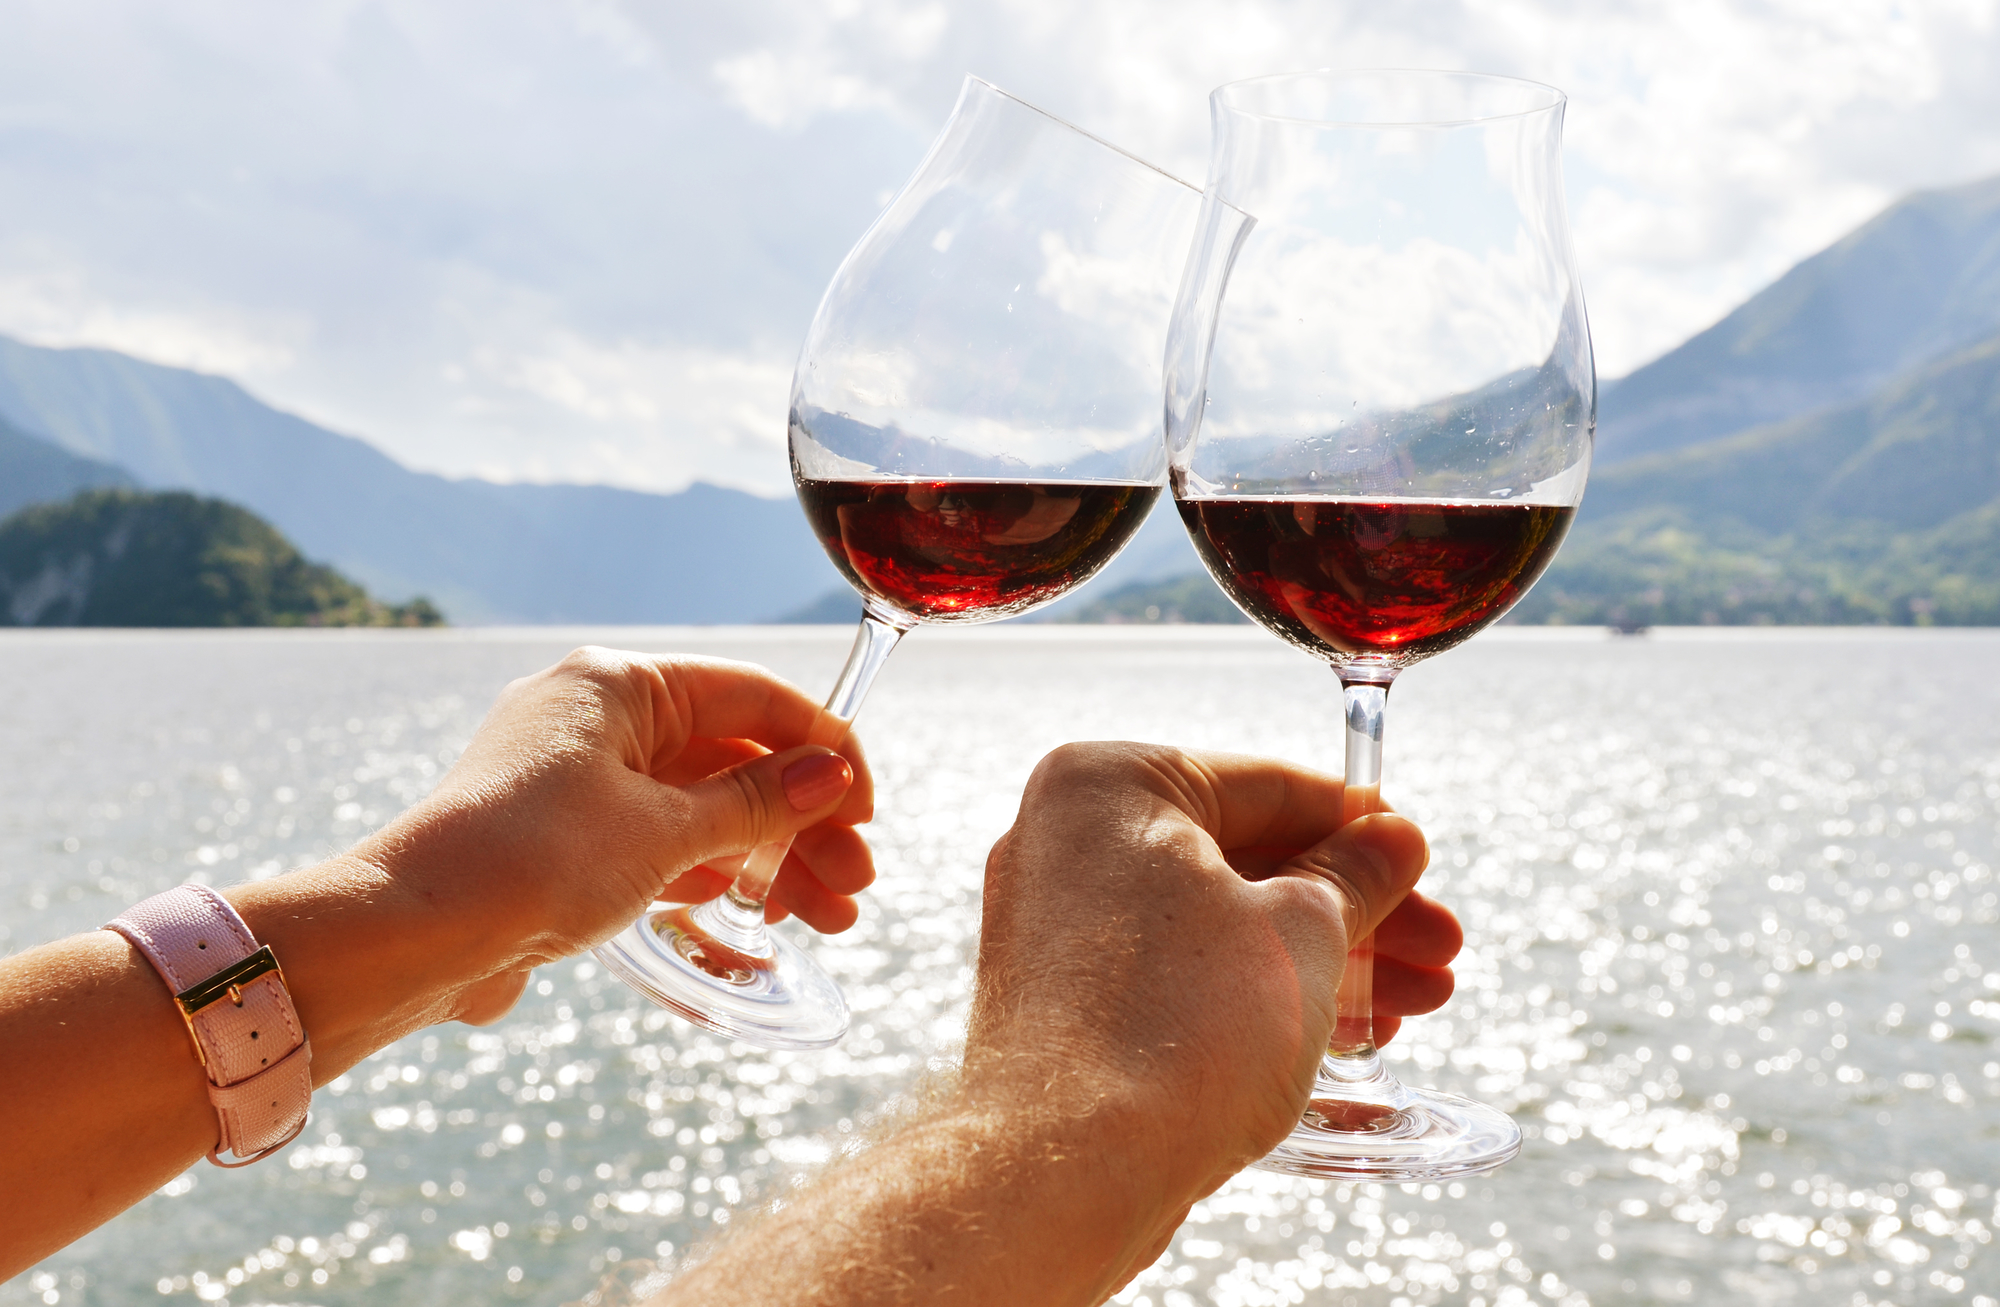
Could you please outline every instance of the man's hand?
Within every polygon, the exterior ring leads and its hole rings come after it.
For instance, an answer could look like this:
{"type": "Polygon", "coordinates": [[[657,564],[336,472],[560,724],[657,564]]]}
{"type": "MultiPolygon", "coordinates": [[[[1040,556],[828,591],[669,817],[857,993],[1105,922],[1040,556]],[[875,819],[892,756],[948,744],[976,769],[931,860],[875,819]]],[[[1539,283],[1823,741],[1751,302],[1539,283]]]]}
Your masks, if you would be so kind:
{"type": "Polygon", "coordinates": [[[1386,1017],[1431,1010],[1448,998],[1460,931],[1448,910],[1409,893],[1428,859],[1422,834],[1400,817],[1378,813],[1338,830],[1341,783],[1283,763],[1140,744],[1068,745],[1046,758],[1029,782],[1016,822],[989,856],[978,976],[962,1083],[951,1099],[725,1240],[709,1261],[674,1283],[659,1302],[841,1307],[914,1304],[1098,1304],[1156,1257],[1193,1202],[1281,1140],[1302,1113],[1335,1017],[1334,997],[1348,943],[1374,929],[1384,964],[1377,1000],[1386,1017]]]}
{"type": "Polygon", "coordinates": [[[1131,1131],[1117,1147],[1159,1165],[1157,1182],[1193,1201],[1277,1144],[1297,1122],[1308,1100],[1315,1067],[1329,1040],[1344,955],[1351,943],[1377,933],[1377,1022],[1391,1033],[1402,1015],[1432,1011],[1449,999],[1461,931],[1449,910],[1410,891],[1429,860],[1423,835],[1402,817],[1378,813],[1338,829],[1342,783],[1305,769],[1256,758],[1131,744],[1065,746],[1044,760],[1029,782],[1018,821],[989,857],[978,988],[967,1041],[968,1091],[1005,1100],[1068,1102],[1131,1131]]]}

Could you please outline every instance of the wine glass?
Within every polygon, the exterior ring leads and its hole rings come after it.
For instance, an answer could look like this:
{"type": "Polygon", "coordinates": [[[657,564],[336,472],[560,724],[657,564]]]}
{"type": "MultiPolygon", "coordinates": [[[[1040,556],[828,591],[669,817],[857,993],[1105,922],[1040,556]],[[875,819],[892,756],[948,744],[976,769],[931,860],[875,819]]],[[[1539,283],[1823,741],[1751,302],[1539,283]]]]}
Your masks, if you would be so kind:
{"type": "MultiPolygon", "coordinates": [[[[1460,73],[1393,70],[1303,73],[1232,83],[1212,93],[1213,147],[1202,225],[1175,310],[1166,375],[1170,476],[1176,504],[1207,568],[1236,604],[1271,632],[1330,663],[1344,686],[1346,765],[1344,821],[1379,809],[1381,727],[1390,684],[1406,666],[1459,644],[1506,612],[1550,563],[1584,490],[1595,418],[1595,371],[1564,211],[1560,166],[1563,93],[1528,81],[1460,73]]],[[[1479,1173],[1518,1153],[1521,1132],[1504,1113],[1460,1097],[1402,1086],[1383,1066],[1372,1037],[1372,939],[1353,947],[1340,989],[1338,1022],[1303,1121],[1260,1166],[1293,1174],[1403,1182],[1479,1173]]]]}
{"type": "MultiPolygon", "coordinates": [[[[788,423],[795,489],[818,538],[864,602],[860,631],[810,739],[831,746],[845,735],[884,659],[917,623],[979,623],[1029,612],[1066,594],[1101,569],[1130,539],[1157,498],[1166,471],[1160,400],[1167,323],[1202,201],[1198,189],[976,78],[967,78],[949,121],[914,175],[841,264],[811,323],[794,377],[788,423]]],[[[693,1022],[766,1048],[824,1048],[844,1035],[849,1015],[839,988],[803,950],[765,927],[764,902],[789,843],[755,849],[724,896],[692,909],[660,903],[597,953],[626,982],[693,1022]]]]}

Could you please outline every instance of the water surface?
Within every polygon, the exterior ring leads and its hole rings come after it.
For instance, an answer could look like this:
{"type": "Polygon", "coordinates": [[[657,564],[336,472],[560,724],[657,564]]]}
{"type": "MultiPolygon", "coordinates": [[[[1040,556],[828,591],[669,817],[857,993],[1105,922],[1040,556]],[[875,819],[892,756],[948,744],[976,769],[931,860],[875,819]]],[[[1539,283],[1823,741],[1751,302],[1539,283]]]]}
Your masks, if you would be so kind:
{"type": "MultiPolygon", "coordinates": [[[[1390,701],[1386,789],[1432,836],[1431,891],[1457,907],[1471,935],[1455,1000],[1390,1046],[1399,1074],[1505,1105],[1527,1128],[1524,1156],[1501,1173],[1465,1184],[1381,1189],[1246,1174],[1198,1207],[1166,1256],[1116,1300],[1129,1304],[1960,1303],[2000,1307],[1994,1183],[2000,1176],[2000,920],[1994,871],[2000,826],[2000,635],[1978,632],[1661,632],[1640,641],[1584,632],[1499,631],[1408,673],[1390,701]]],[[[954,1045],[967,1000],[983,858],[1040,754],[1069,738],[1135,738],[1276,753],[1338,770],[1336,687],[1329,672],[1254,629],[1043,629],[919,633],[895,656],[862,720],[882,793],[872,837],[883,876],[855,930],[817,947],[856,1005],[856,1029],[838,1050],[767,1054],[694,1031],[643,1003],[585,960],[544,969],[515,1015],[488,1030],[441,1026],[386,1049],[318,1095],[309,1131],[287,1154],[240,1172],[198,1166],[104,1229],[0,1288],[0,1304],[561,1302],[640,1262],[672,1258],[826,1159],[954,1045]]],[[[190,877],[221,885],[307,863],[349,843],[428,789],[464,744],[498,688],[585,640],[751,657],[814,689],[830,683],[848,639],[842,631],[773,629],[586,632],[5,633],[0,650],[0,952],[97,925],[134,900],[190,877]]]]}

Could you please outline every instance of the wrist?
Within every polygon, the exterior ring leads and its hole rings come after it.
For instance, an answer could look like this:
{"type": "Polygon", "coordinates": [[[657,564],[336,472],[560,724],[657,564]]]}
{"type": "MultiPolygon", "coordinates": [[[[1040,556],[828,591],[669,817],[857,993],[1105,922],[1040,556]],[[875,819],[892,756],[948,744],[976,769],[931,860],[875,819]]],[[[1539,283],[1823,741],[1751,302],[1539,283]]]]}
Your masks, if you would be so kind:
{"type": "Polygon", "coordinates": [[[1039,1307],[1090,1307],[1103,1302],[1158,1256],[1185,1215],[1119,1147],[1127,1132],[1107,1114],[965,1087],[894,1128],[808,1189],[740,1230],[690,1273],[676,1279],[667,1301],[690,1304],[725,1300],[758,1305],[863,1302],[900,1305],[946,1301],[980,1307],[1034,1302],[1039,1307]]]}
{"type": "Polygon", "coordinates": [[[1222,1168],[1202,1155],[1201,1136],[1180,1127],[1178,1107],[1160,1087],[1090,1055],[1063,1048],[1061,1040],[1047,1040],[1033,1053],[969,1050],[961,1084],[945,1110],[955,1118],[1013,1132],[1025,1147],[1045,1156],[1073,1159],[1079,1168],[1103,1170],[1089,1176],[1092,1195],[1077,1204],[1093,1213],[1122,1219],[1131,1238],[1146,1239],[1163,1219],[1176,1227],[1189,1206],[1242,1164],[1222,1168]]]}
{"type": "Polygon", "coordinates": [[[313,1043],[315,1083],[324,1083],[377,1049],[414,1030],[453,1017],[466,989],[500,970],[491,942],[480,938],[475,921],[457,919],[449,903],[441,902],[378,862],[352,853],[270,880],[231,888],[223,892],[261,944],[269,945],[282,967],[301,1023],[313,1043]]]}

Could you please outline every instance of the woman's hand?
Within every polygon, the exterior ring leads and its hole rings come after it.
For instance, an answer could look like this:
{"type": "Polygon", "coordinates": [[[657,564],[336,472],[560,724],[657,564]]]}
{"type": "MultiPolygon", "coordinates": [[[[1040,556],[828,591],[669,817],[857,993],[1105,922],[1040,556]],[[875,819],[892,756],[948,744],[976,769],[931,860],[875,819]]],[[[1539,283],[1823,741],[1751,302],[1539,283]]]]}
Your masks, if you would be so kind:
{"type": "MultiPolygon", "coordinates": [[[[821,930],[842,930],[855,920],[853,898],[874,876],[868,850],[851,826],[870,817],[873,789],[858,746],[799,691],[749,664],[585,650],[510,686],[436,792],[349,852],[309,868],[223,891],[257,938],[277,955],[310,1046],[313,1080],[321,1085],[396,1038],[442,1019],[494,1020],[514,1004],[532,966],[576,953],[614,935],[660,896],[703,897],[726,884],[717,860],[796,833],[800,836],[774,889],[780,901],[821,930]],[[817,724],[834,736],[831,748],[810,742],[817,724]]],[[[203,1069],[165,983],[123,936],[96,930],[0,959],[0,1102],[22,1123],[0,1155],[0,1279],[5,1279],[164,1184],[214,1145],[218,1128],[203,1069]]]]}
{"type": "Polygon", "coordinates": [[[772,916],[794,913],[824,933],[846,930],[858,916],[854,898],[874,877],[869,849],[853,827],[872,816],[872,783],[857,741],[800,692],[759,667],[716,659],[649,657],[587,647],[550,669],[509,685],[463,754],[432,795],[351,852],[403,888],[465,915],[483,942],[472,970],[483,973],[455,1014],[473,1022],[495,1019],[510,1007],[530,967],[591,948],[630,924],[653,900],[698,901],[720,894],[749,848],[797,836],[772,890],[772,916]],[[808,742],[816,728],[834,732],[833,748],[808,742]]]}

